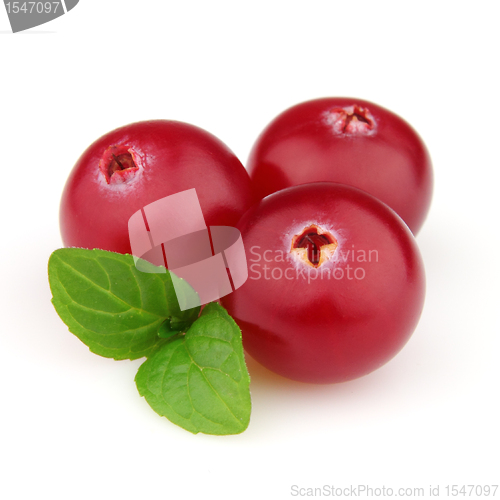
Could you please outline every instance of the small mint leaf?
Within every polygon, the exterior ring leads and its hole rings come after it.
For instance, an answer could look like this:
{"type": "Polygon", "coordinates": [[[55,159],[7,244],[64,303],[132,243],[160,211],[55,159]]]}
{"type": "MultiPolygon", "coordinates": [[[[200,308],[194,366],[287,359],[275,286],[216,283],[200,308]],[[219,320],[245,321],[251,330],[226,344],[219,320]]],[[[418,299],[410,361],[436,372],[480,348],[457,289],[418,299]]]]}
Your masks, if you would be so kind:
{"type": "Polygon", "coordinates": [[[223,307],[216,303],[210,303],[203,310],[201,315],[191,326],[185,335],[171,340],[160,347],[141,365],[135,379],[138,391],[158,414],[166,417],[174,423],[193,433],[199,432],[218,435],[237,434],[243,432],[249,424],[251,405],[249,386],[250,381],[245,363],[240,330],[236,324],[223,307]]]}
{"type": "MultiPolygon", "coordinates": [[[[49,260],[49,282],[53,297],[52,302],[58,314],[71,331],[96,354],[116,359],[135,359],[149,355],[162,341],[158,335],[158,329],[165,319],[170,318],[189,324],[196,320],[200,307],[184,311],[180,310],[172,282],[173,276],[169,272],[157,273],[148,273],[137,270],[132,255],[126,255],[95,249],[66,248],[54,251],[49,260]]],[[[185,296],[194,293],[191,287],[185,282],[185,296]]],[[[142,261],[143,266],[154,268],[152,264],[142,261]]]]}

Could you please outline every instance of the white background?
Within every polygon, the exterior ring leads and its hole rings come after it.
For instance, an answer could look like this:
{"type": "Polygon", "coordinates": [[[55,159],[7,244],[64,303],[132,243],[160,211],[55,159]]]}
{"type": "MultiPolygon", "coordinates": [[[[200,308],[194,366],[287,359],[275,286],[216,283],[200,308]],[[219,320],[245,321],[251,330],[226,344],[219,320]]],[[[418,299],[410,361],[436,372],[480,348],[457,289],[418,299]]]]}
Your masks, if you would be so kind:
{"type": "Polygon", "coordinates": [[[0,11],[0,180],[1,184],[0,497],[4,499],[282,499],[291,498],[292,488],[362,485],[395,488],[440,486],[441,498],[451,484],[499,484],[499,254],[499,47],[497,2],[227,1],[83,0],[67,15],[25,33],[11,34],[5,11],[0,11]],[[417,238],[426,264],[428,288],[424,313],[411,341],[393,361],[369,376],[341,385],[315,386],[291,382],[268,372],[249,359],[253,410],[250,426],[242,435],[225,437],[192,435],[156,415],[138,394],[133,379],[142,360],[117,362],[92,355],[59,319],[51,304],[46,269],[49,254],[61,245],[58,226],[58,204],[65,180],[76,159],[92,141],[113,128],[141,119],[164,118],[186,121],[207,129],[227,143],[244,163],[258,132],[280,111],[305,99],[341,95],[369,99],[400,114],[418,130],[431,152],[435,170],[435,192],[429,219],[417,238]]]}

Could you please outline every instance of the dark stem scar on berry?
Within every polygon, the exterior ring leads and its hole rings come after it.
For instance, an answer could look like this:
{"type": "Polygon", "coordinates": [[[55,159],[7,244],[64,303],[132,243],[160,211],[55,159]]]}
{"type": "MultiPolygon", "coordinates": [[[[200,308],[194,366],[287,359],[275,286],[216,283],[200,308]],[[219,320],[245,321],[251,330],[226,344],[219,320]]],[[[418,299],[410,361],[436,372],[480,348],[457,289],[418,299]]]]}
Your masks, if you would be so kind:
{"type": "Polygon", "coordinates": [[[337,135],[355,135],[359,136],[366,135],[373,135],[376,131],[377,124],[374,118],[371,114],[369,110],[358,105],[350,105],[352,106],[340,107],[336,107],[329,110],[326,114],[326,121],[331,127],[333,132],[337,135]]]}
{"type": "Polygon", "coordinates": [[[306,227],[299,233],[293,237],[290,252],[294,258],[313,268],[318,268],[332,258],[338,246],[338,243],[334,236],[329,232],[314,224],[306,227]]]}
{"type": "Polygon", "coordinates": [[[102,157],[99,163],[99,170],[106,180],[107,184],[122,184],[130,182],[137,175],[139,168],[136,155],[130,147],[125,145],[114,145],[107,148],[102,157]]]}

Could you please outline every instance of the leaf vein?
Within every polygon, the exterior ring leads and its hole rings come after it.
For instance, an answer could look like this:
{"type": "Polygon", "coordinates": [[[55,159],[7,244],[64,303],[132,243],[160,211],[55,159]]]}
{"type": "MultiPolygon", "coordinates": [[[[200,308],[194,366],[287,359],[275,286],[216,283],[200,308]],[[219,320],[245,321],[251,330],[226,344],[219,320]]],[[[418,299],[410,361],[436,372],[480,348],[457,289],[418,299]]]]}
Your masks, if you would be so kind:
{"type": "MultiPolygon", "coordinates": [[[[144,310],[127,303],[126,301],[122,299],[112,292],[103,288],[93,282],[83,274],[78,271],[61,259],[64,264],[72,270],[73,270],[87,281],[92,285],[92,284],[97,288],[107,291],[112,296],[122,303],[129,307],[129,310],[135,310],[141,312],[146,312],[155,316],[159,318],[162,317],[157,314],[149,311],[144,310]]],[[[67,289],[64,285],[62,280],[59,280],[59,282],[66,292],[71,299],[76,303],[82,307],[86,307],[79,303],[75,301],[69,293],[67,289]]],[[[121,314],[127,311],[125,311],[116,314],[121,314]]],[[[95,311],[95,310],[87,307],[89,309],[95,311]]],[[[108,279],[109,282],[109,275],[107,275],[108,279]]],[[[116,313],[109,313],[114,314],[116,313]]]]}
{"type": "MultiPolygon", "coordinates": [[[[226,402],[222,398],[218,392],[213,386],[207,378],[203,371],[203,368],[198,365],[194,360],[189,352],[189,351],[186,347],[186,351],[191,359],[193,364],[199,368],[201,373],[203,377],[206,381],[209,386],[215,394],[235,419],[236,421],[240,421],[238,419],[226,402]]],[[[225,373],[218,369],[214,369],[222,373],[225,373]]],[[[189,381],[188,383],[188,390],[189,388],[189,381]]]]}

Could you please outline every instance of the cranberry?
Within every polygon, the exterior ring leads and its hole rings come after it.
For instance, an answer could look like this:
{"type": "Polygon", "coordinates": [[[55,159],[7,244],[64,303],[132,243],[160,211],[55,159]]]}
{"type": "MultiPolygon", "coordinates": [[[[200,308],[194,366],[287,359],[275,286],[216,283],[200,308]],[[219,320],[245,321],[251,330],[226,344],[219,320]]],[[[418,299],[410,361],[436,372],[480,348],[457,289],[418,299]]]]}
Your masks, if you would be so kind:
{"type": "Polygon", "coordinates": [[[432,167],[430,157],[424,144],[413,128],[399,116],[371,102],[349,98],[323,98],[302,103],[288,109],[273,120],[259,137],[252,149],[247,166],[256,189],[261,198],[280,189],[309,182],[329,181],[342,183],[363,189],[383,201],[396,211],[416,235],[423,223],[429,208],[432,194],[432,167]]]}
{"type": "Polygon", "coordinates": [[[74,167],[65,185],[60,208],[60,224],[63,241],[65,246],[103,249],[123,253],[131,253],[128,230],[128,220],[134,213],[150,203],[172,194],[192,188],[196,190],[207,225],[222,226],[235,226],[242,214],[255,202],[249,176],[242,165],[230,149],[214,136],[195,126],[180,122],[163,120],[155,120],[135,123],[119,128],[103,136],[92,144],[81,156],[74,167]]]}
{"type": "Polygon", "coordinates": [[[317,383],[341,382],[365,375],[387,362],[404,346],[417,324],[424,302],[425,279],[422,261],[413,236],[400,217],[382,202],[363,191],[346,185],[324,182],[292,187],[266,197],[243,216],[237,227],[241,231],[249,263],[249,279],[236,291],[220,300],[242,329],[244,347],[250,355],[270,370],[294,380],[317,383]]]}

